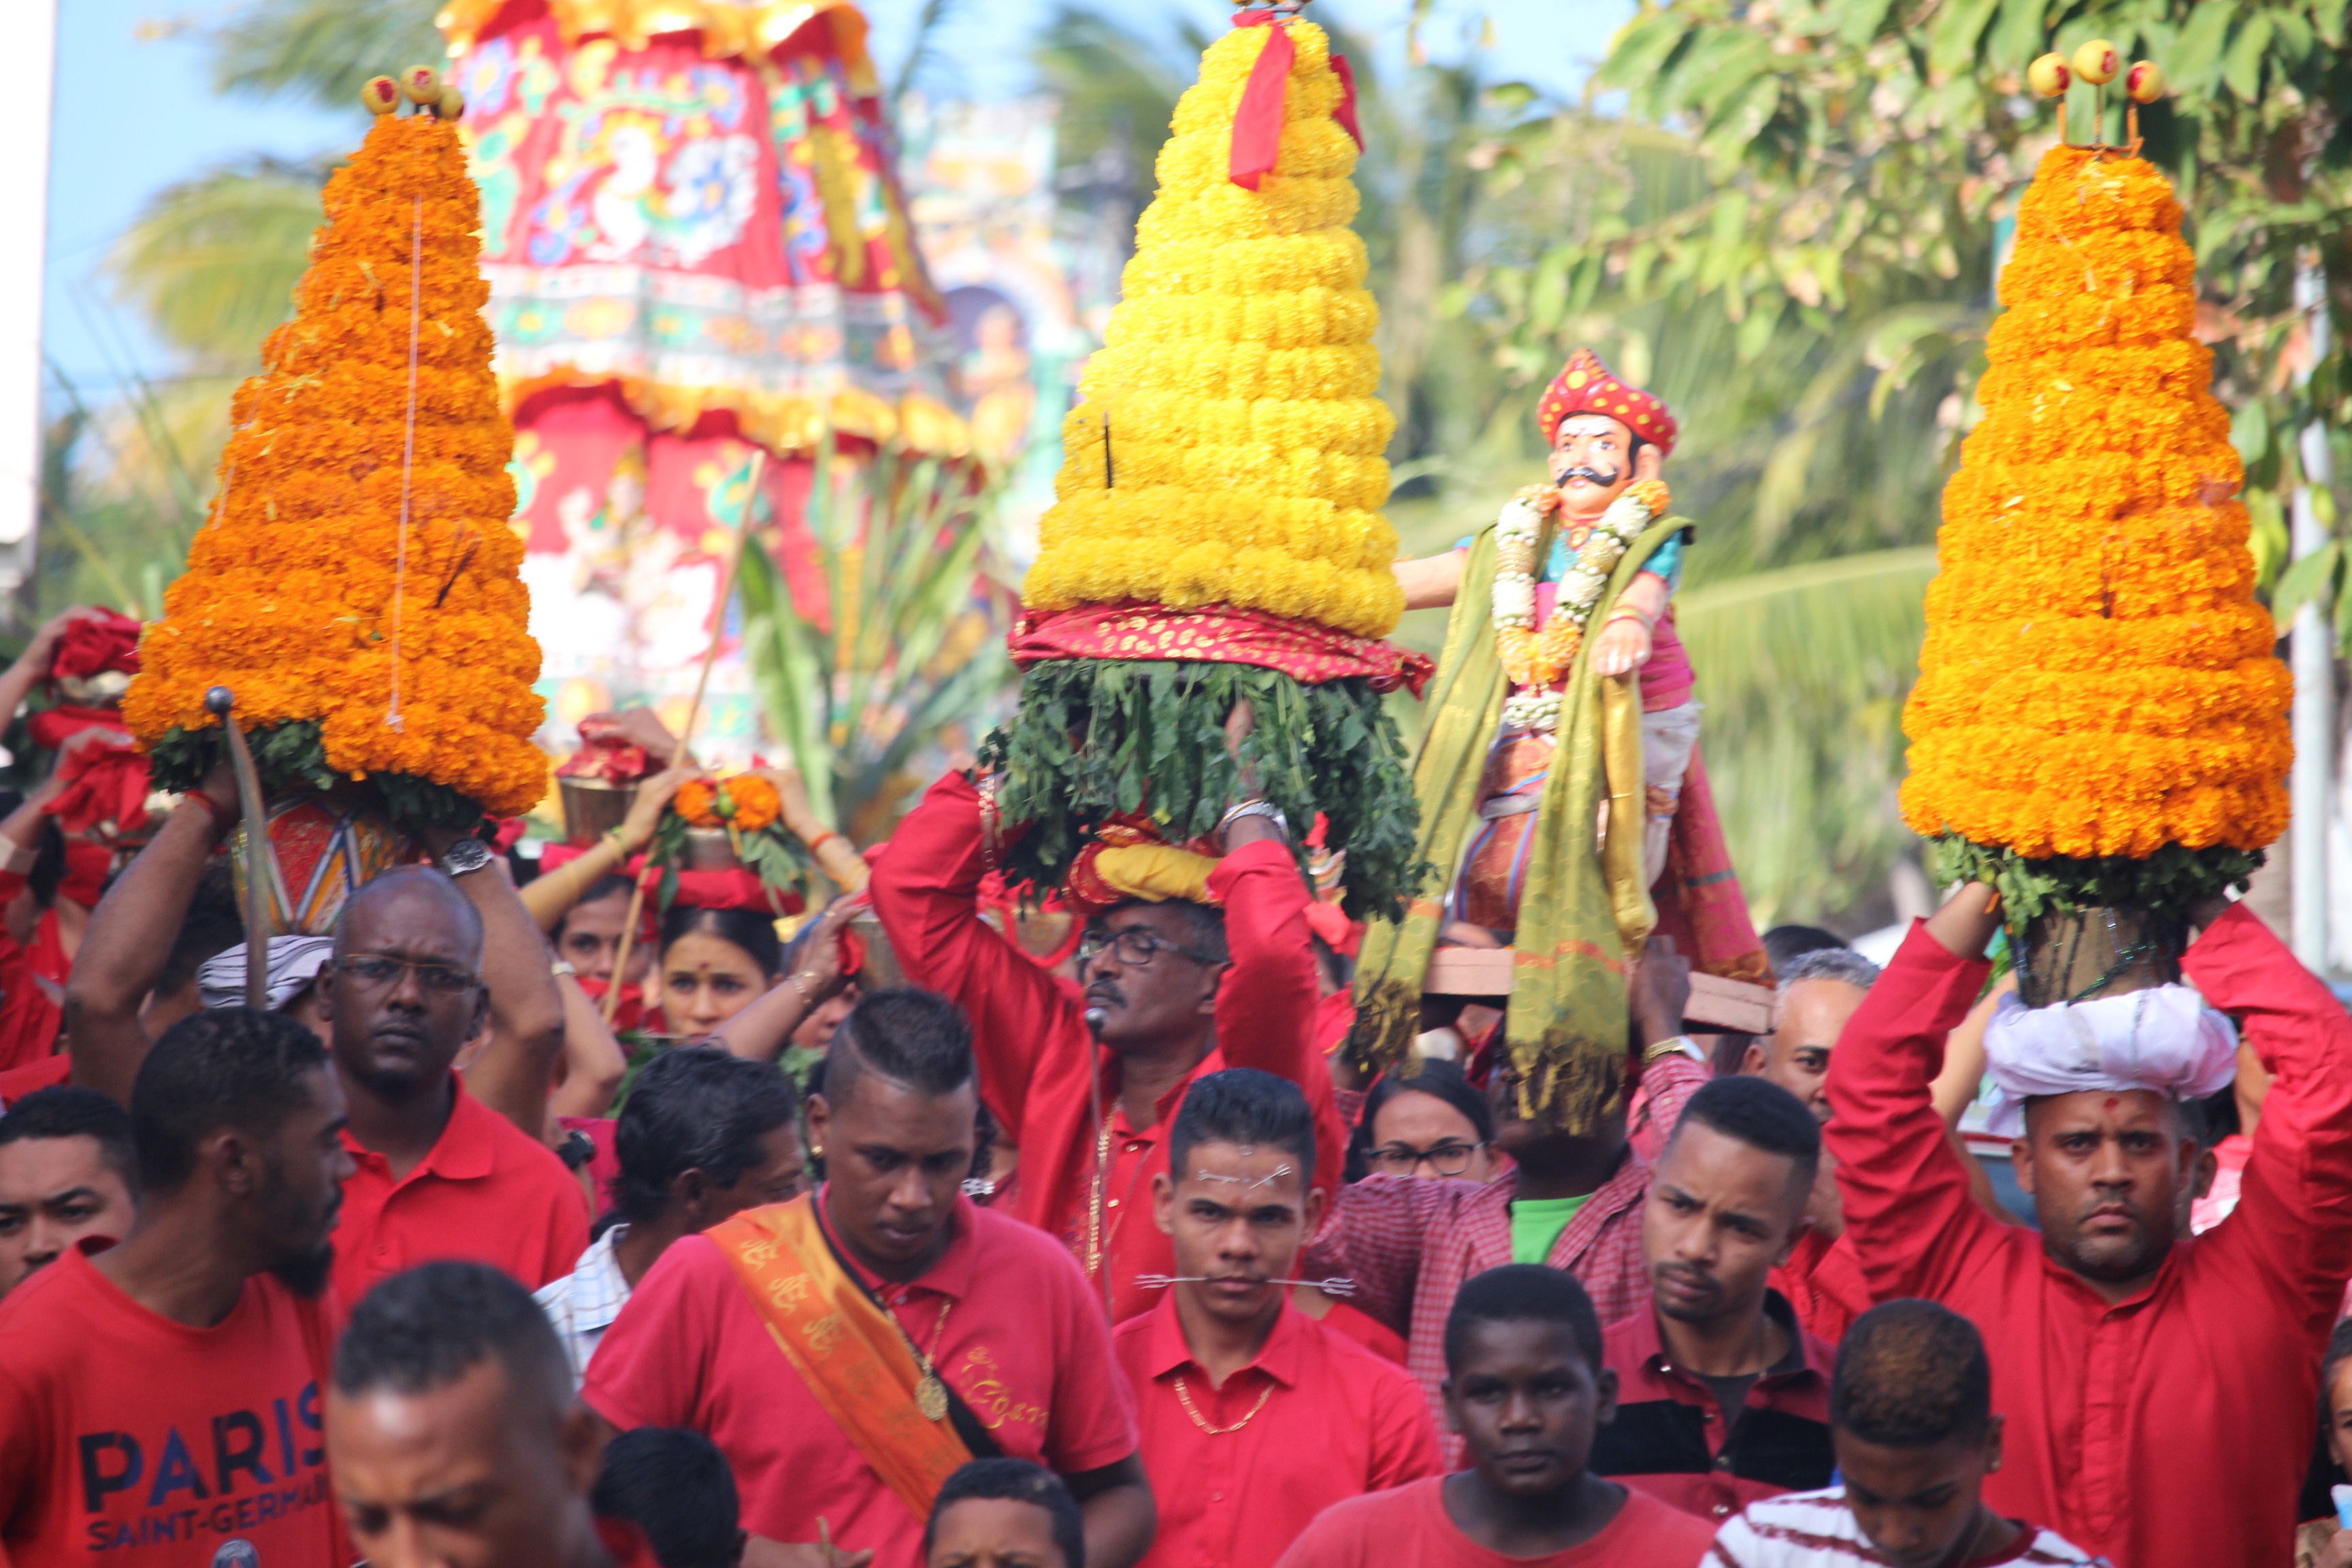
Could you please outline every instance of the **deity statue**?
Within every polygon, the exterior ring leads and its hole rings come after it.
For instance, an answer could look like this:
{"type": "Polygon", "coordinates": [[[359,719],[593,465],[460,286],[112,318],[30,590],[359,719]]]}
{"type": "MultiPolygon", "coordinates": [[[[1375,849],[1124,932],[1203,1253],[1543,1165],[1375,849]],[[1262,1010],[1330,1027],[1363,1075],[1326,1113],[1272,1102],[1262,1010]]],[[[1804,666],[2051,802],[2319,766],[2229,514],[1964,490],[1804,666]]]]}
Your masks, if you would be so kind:
{"type": "Polygon", "coordinates": [[[1766,967],[1719,830],[1697,749],[1700,707],[1672,608],[1693,526],[1671,515],[1662,470],[1679,432],[1664,401],[1621,380],[1590,349],[1579,349],[1538,404],[1552,482],[1519,491],[1488,528],[1451,552],[1395,564],[1408,607],[1453,607],[1414,782],[1423,816],[1419,855],[1443,876],[1444,898],[1417,900],[1402,921],[1370,932],[1358,989],[1357,1053],[1377,1066],[1400,1058],[1411,1038],[1427,960],[1448,923],[1480,927],[1516,953],[1508,1038],[1535,1099],[1573,1125],[1614,1095],[1622,1050],[1622,967],[1656,931],[1670,934],[1698,968],[1728,979],[1761,980],[1766,967]]]}
{"type": "MultiPolygon", "coordinates": [[[[1609,526],[1612,506],[1628,498],[1617,516],[1663,517],[1667,499],[1660,472],[1678,434],[1675,418],[1654,395],[1626,387],[1589,349],[1580,349],[1544,396],[1538,413],[1549,441],[1552,485],[1516,498],[1509,511],[1552,515],[1549,548],[1536,572],[1532,539],[1501,539],[1490,603],[1510,692],[1477,789],[1478,827],[1447,899],[1448,917],[1488,929],[1507,942],[1516,924],[1536,815],[1556,747],[1560,690],[1609,574],[1635,540],[1609,526]]],[[[1639,675],[1644,817],[1642,826],[1645,886],[1664,870],[1670,833],[1699,726],[1691,668],[1674,626],[1672,606],[1689,528],[1657,542],[1607,610],[1590,658],[1603,677],[1639,675]]],[[[1456,605],[1470,552],[1466,544],[1443,555],[1398,563],[1396,570],[1409,609],[1456,605]]]]}

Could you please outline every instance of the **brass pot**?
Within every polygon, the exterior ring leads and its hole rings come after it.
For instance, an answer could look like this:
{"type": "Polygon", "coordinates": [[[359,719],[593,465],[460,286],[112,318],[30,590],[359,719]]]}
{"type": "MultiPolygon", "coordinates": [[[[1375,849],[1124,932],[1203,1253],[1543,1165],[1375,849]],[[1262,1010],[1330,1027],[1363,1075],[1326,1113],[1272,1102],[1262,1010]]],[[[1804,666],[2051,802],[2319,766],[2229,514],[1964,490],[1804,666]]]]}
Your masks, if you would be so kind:
{"type": "Polygon", "coordinates": [[[2082,1001],[2179,983],[2189,933],[2187,919],[2167,910],[2116,907],[2044,914],[2030,920],[2015,952],[2021,998],[2032,1007],[2082,1001]]]}
{"type": "Polygon", "coordinates": [[[620,784],[595,779],[558,777],[567,844],[579,847],[589,847],[606,833],[622,826],[634,804],[638,787],[635,784],[620,784]]]}

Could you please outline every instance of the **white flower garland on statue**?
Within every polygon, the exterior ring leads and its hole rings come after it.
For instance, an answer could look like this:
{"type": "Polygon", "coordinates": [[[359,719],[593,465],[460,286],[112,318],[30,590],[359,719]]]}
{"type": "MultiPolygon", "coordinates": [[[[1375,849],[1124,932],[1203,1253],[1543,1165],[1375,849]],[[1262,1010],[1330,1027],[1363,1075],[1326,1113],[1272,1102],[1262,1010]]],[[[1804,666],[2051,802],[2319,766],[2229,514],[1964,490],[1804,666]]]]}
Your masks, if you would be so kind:
{"type": "Polygon", "coordinates": [[[1535,631],[1536,554],[1545,520],[1559,507],[1558,491],[1551,486],[1527,486],[1504,505],[1496,521],[1497,563],[1492,590],[1492,619],[1496,630],[1498,653],[1512,688],[1500,719],[1504,729],[1552,733],[1559,726],[1562,703],[1556,685],[1574,662],[1592,611],[1624,552],[1671,504],[1664,485],[1653,479],[1633,484],[1604,510],[1558,584],[1555,605],[1539,636],[1535,631]]]}

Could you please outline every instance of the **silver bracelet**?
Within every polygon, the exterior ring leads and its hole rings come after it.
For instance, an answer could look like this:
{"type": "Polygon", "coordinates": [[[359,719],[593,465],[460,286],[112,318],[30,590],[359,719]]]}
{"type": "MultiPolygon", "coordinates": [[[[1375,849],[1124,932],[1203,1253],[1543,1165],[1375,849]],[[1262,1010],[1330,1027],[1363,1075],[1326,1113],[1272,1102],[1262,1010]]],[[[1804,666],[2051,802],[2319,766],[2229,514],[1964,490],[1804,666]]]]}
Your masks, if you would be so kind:
{"type": "Polygon", "coordinates": [[[1224,813],[1217,826],[1221,834],[1236,821],[1248,816],[1261,816],[1268,819],[1286,839],[1290,831],[1286,816],[1270,802],[1261,797],[1235,804],[1224,813]]]}

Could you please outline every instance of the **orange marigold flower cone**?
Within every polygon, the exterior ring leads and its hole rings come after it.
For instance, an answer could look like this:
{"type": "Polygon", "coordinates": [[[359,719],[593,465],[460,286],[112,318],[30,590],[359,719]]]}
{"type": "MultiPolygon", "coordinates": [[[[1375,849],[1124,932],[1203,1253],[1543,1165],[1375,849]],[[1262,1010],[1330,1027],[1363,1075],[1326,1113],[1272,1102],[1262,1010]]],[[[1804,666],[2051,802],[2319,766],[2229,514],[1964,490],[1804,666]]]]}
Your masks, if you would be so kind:
{"type": "Polygon", "coordinates": [[[1939,575],[1930,588],[1920,675],[1906,712],[1911,770],[1900,798],[1914,829],[2021,859],[2147,858],[2184,849],[2226,881],[2244,873],[2288,820],[2290,677],[2273,654],[2273,619],[2258,603],[2230,416],[2211,394],[2210,353],[2192,339],[2194,258],[2180,234],[2182,211],[2162,174],[2145,160],[2063,144],[2047,153],[2019,208],[2016,252],[2004,270],[1979,396],[1986,411],[1944,496],[1939,575]]]}
{"type": "Polygon", "coordinates": [[[441,787],[496,816],[518,815],[545,791],[545,760],[531,742],[544,706],[530,689],[541,665],[520,573],[524,545],[512,528],[511,428],[499,405],[478,267],[480,203],[454,124],[430,116],[378,117],[359,153],[329,181],[310,267],[296,291],[297,314],[266,341],[263,372],[237,390],[213,511],[142,644],[143,670],[123,700],[125,720],[155,757],[158,784],[185,788],[210,757],[205,693],[217,684],[235,691],[239,721],[252,731],[315,724],[327,773],[345,778],[401,776],[441,787]]]}

